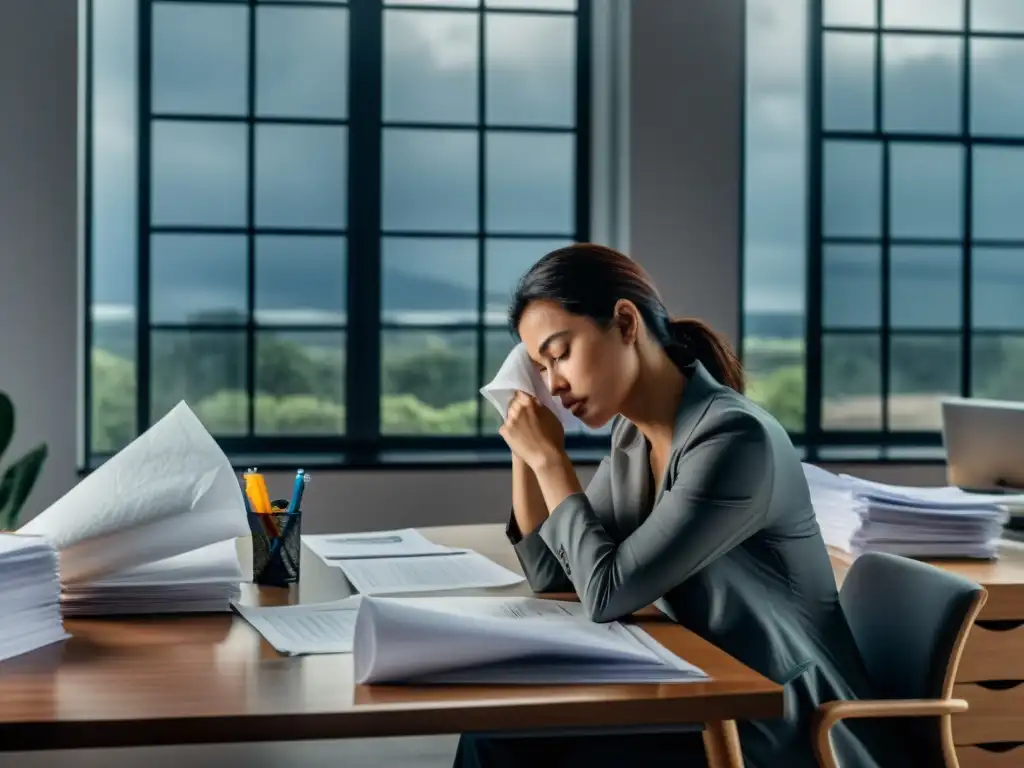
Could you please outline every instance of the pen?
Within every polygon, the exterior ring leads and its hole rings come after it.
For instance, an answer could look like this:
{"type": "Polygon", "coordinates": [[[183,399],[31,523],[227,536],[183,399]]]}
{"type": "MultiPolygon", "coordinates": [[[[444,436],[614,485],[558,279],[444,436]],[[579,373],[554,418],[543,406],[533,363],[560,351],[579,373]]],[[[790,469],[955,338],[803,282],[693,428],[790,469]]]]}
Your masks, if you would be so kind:
{"type": "Polygon", "coordinates": [[[297,471],[293,487],[292,497],[286,512],[291,514],[299,510],[299,506],[305,482],[305,471],[300,468],[297,471]]]}

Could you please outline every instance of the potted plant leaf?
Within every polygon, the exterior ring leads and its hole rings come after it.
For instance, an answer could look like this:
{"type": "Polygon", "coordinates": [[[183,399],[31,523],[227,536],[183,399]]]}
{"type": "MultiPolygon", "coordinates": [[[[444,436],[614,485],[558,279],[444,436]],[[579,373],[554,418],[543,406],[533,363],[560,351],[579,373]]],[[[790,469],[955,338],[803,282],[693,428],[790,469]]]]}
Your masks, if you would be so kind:
{"type": "MultiPolygon", "coordinates": [[[[17,528],[19,516],[41,471],[47,455],[47,444],[40,444],[5,469],[0,477],[0,530],[13,530],[17,528]]],[[[15,410],[10,398],[4,393],[0,391],[0,461],[11,442],[15,425],[15,410]]]]}

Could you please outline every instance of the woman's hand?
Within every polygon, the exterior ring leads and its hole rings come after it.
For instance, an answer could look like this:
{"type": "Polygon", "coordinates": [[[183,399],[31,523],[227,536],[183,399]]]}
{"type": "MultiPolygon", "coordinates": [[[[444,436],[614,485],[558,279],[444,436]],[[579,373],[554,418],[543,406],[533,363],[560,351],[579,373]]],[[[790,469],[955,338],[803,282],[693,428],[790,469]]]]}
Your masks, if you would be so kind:
{"type": "Polygon", "coordinates": [[[551,462],[560,460],[564,455],[564,430],[556,415],[548,408],[542,405],[533,397],[520,391],[515,394],[509,406],[505,421],[499,432],[509,446],[512,452],[535,471],[551,462]]]}

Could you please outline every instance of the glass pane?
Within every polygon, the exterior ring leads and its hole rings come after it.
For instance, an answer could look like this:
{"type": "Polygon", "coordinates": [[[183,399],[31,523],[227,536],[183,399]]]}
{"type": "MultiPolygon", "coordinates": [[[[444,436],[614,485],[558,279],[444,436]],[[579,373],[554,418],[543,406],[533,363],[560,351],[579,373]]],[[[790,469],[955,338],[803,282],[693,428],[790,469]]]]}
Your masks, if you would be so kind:
{"type": "MultiPolygon", "coordinates": [[[[491,381],[517,342],[506,328],[484,330],[485,340],[484,383],[491,381]]],[[[501,415],[494,405],[481,397],[479,406],[482,410],[482,419],[481,432],[485,435],[494,435],[503,423],[501,415]]]]}
{"type": "Polygon", "coordinates": [[[959,247],[933,247],[893,246],[890,255],[891,282],[890,303],[890,322],[893,328],[924,329],[959,328],[963,326],[962,253],[959,247]]]}
{"type": "Polygon", "coordinates": [[[976,397],[1012,400],[1024,400],[1024,335],[1014,335],[992,336],[985,335],[972,337],[972,395],[976,397]]]}
{"type": "Polygon", "coordinates": [[[823,0],[823,21],[825,25],[840,26],[875,26],[876,6],[877,0],[823,0]]]}
{"type": "Polygon", "coordinates": [[[883,42],[884,79],[883,86],[883,127],[889,131],[911,131],[931,133],[959,133],[961,128],[962,70],[963,42],[961,38],[895,34],[886,36],[883,42]]]}
{"type": "Polygon", "coordinates": [[[255,373],[256,399],[254,405],[255,432],[262,434],[298,434],[303,435],[342,434],[345,430],[345,332],[264,332],[257,333],[255,341],[256,368],[255,373]]]}
{"type": "Polygon", "coordinates": [[[828,130],[870,130],[874,128],[875,104],[876,35],[856,33],[826,33],[823,42],[823,115],[824,127],[828,130]]]}
{"type": "Polygon", "coordinates": [[[561,234],[571,234],[575,228],[575,143],[573,134],[520,133],[491,131],[486,136],[487,164],[486,175],[487,231],[512,231],[561,234]]]}
{"type": "Polygon", "coordinates": [[[202,324],[245,324],[247,320],[247,238],[240,235],[158,234],[151,236],[151,273],[150,277],[151,321],[155,323],[202,324]]]}
{"type": "Polygon", "coordinates": [[[940,402],[942,398],[960,394],[961,350],[960,336],[918,336],[894,335],[890,341],[890,394],[888,400],[890,429],[918,431],[940,430],[942,426],[940,402]]]}
{"type": "Polygon", "coordinates": [[[256,127],[256,222],[258,226],[336,228],[345,228],[347,219],[347,128],[343,126],[291,125],[261,124],[256,127]]]}
{"type": "Polygon", "coordinates": [[[476,131],[458,131],[395,129],[384,129],[383,136],[382,227],[387,230],[436,231],[459,231],[474,232],[478,230],[478,135],[476,131]]]}
{"type": "Polygon", "coordinates": [[[136,311],[137,215],[136,72],[135,68],[137,12],[134,3],[92,3],[92,105],[91,252],[91,316],[92,322],[90,451],[114,454],[136,437],[136,311]]]}
{"type": "Polygon", "coordinates": [[[290,8],[262,7],[257,10],[256,111],[262,116],[326,118],[338,119],[347,117],[348,100],[349,20],[347,8],[290,8]]]}
{"type": "Polygon", "coordinates": [[[185,400],[207,429],[215,435],[246,435],[248,399],[246,388],[247,365],[245,332],[156,331],[151,334],[151,420],[158,420],[180,401],[185,400]]]}
{"type": "Polygon", "coordinates": [[[576,0],[485,0],[484,4],[490,8],[514,8],[537,9],[562,10],[575,10],[577,6],[576,0]]]}
{"type": "Polygon", "coordinates": [[[572,127],[575,122],[575,105],[576,22],[574,16],[537,16],[502,14],[489,14],[486,19],[486,121],[491,124],[514,125],[525,124],[572,127]],[[531,55],[523,55],[527,49],[531,55]]]}
{"type": "Polygon", "coordinates": [[[803,432],[805,423],[805,392],[806,366],[803,339],[794,337],[767,338],[745,335],[743,342],[743,361],[747,379],[747,396],[767,410],[790,432],[803,432]]]}
{"type": "Polygon", "coordinates": [[[480,4],[480,0],[384,0],[384,5],[435,6],[451,6],[476,7],[480,4]]]}
{"type": "Polygon", "coordinates": [[[964,0],[910,0],[882,0],[882,22],[884,27],[896,27],[912,29],[963,30],[964,16],[964,0]]]}
{"type": "Polygon", "coordinates": [[[154,225],[211,226],[242,226],[246,224],[247,150],[247,128],[244,124],[154,121],[152,125],[152,173],[151,220],[154,225]]]}
{"type": "Polygon", "coordinates": [[[880,328],[882,319],[881,314],[882,287],[881,282],[881,255],[879,246],[845,245],[826,245],[823,249],[823,295],[822,299],[823,323],[826,328],[880,328]]]}
{"type": "Polygon", "coordinates": [[[881,225],[881,149],[878,143],[872,142],[826,141],[824,149],[823,231],[826,236],[879,236],[881,225]]]}
{"type": "Polygon", "coordinates": [[[477,379],[477,337],[475,331],[446,332],[403,330],[382,332],[382,371],[381,430],[386,435],[464,435],[477,433],[478,384],[477,379]]]}
{"type": "Polygon", "coordinates": [[[975,38],[971,40],[971,133],[1001,136],[1019,136],[1024,133],[1024,98],[1019,85],[1024,74],[1024,41],[975,38]]]}
{"type": "Polygon", "coordinates": [[[962,146],[918,143],[892,143],[890,147],[890,170],[891,234],[897,237],[934,237],[961,238],[963,233],[963,202],[964,184],[963,180],[964,150],[962,146]]]}
{"type": "Polygon", "coordinates": [[[1002,32],[1019,32],[1024,31],[1024,4],[1017,0],[972,0],[970,7],[971,15],[970,24],[973,31],[1002,32]]]}
{"type": "Polygon", "coordinates": [[[880,338],[874,335],[845,335],[825,335],[822,340],[822,380],[823,396],[821,408],[822,427],[831,430],[879,430],[882,425],[880,338]]]}
{"type": "Polygon", "coordinates": [[[431,325],[478,322],[478,240],[474,238],[449,239],[391,237],[382,241],[382,319],[387,323],[431,325]]]}
{"type": "Polygon", "coordinates": [[[453,123],[458,122],[476,123],[478,118],[479,25],[477,14],[395,10],[384,13],[383,115],[385,120],[453,123]]]}
{"type": "Polygon", "coordinates": [[[1024,290],[1024,250],[1016,248],[989,248],[975,247],[972,252],[972,327],[983,329],[1024,329],[1024,302],[1021,297],[1024,290]]]}
{"type": "Polygon", "coordinates": [[[347,320],[347,243],[344,237],[322,236],[292,236],[264,235],[256,237],[255,248],[256,267],[255,282],[255,315],[257,323],[280,325],[344,325],[347,320]]]}
{"type": "Polygon", "coordinates": [[[975,146],[973,152],[973,236],[979,239],[1024,239],[1024,178],[1024,148],[975,146]]]}
{"type": "Polygon", "coordinates": [[[507,314],[512,295],[520,279],[530,267],[546,254],[561,247],[571,244],[571,240],[525,239],[490,238],[486,242],[486,259],[485,272],[486,294],[486,309],[485,320],[487,324],[504,326],[507,321],[507,314]]]}
{"type": "Polygon", "coordinates": [[[194,113],[224,115],[242,115],[247,113],[248,8],[240,6],[188,3],[152,3],[152,110],[157,113],[194,113]]]}

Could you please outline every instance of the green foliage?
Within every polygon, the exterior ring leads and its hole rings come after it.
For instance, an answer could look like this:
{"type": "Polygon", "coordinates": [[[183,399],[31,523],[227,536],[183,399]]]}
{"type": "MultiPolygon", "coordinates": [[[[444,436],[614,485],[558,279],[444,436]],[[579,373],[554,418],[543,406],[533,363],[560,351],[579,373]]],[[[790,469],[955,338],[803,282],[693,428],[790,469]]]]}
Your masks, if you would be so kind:
{"type": "MultiPolygon", "coordinates": [[[[472,333],[387,332],[381,370],[381,428],[388,435],[475,435],[479,398],[476,391],[476,345],[472,333]]],[[[343,434],[347,423],[344,392],[346,363],[336,335],[262,333],[256,340],[254,420],[257,434],[343,434]]],[[[194,334],[154,343],[153,414],[159,415],[184,398],[215,435],[244,435],[248,405],[243,389],[245,380],[244,347],[230,334],[194,334]]],[[[804,350],[801,340],[749,340],[743,345],[751,398],[775,416],[789,431],[804,431],[804,350]]],[[[135,435],[135,370],[131,361],[102,348],[93,351],[92,449],[110,453],[126,445],[135,435]]],[[[951,341],[942,337],[900,336],[893,355],[892,388],[895,398],[940,392],[959,369],[959,357],[951,341]]],[[[879,367],[878,339],[867,336],[832,337],[825,346],[823,379],[826,400],[878,397],[879,367]]],[[[980,335],[972,341],[974,393],[981,397],[1024,398],[1024,339],[980,335]]],[[[492,331],[485,336],[485,375],[492,374],[514,343],[505,331],[492,331]]],[[[484,402],[482,431],[493,435],[499,425],[496,412],[484,402]]]]}
{"type": "MultiPolygon", "coordinates": [[[[0,478],[0,530],[12,530],[16,528],[19,516],[33,488],[47,457],[48,449],[45,444],[40,444],[7,468],[0,478]]],[[[15,413],[13,404],[7,395],[0,391],[0,459],[12,441],[15,425],[15,413]]]]}
{"type": "Polygon", "coordinates": [[[804,428],[805,382],[804,369],[800,366],[788,366],[777,370],[763,378],[751,378],[748,389],[748,396],[770,413],[790,432],[801,432],[804,428]]]}

